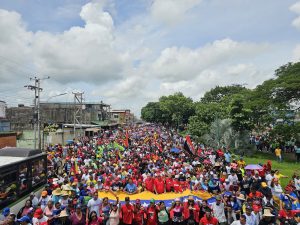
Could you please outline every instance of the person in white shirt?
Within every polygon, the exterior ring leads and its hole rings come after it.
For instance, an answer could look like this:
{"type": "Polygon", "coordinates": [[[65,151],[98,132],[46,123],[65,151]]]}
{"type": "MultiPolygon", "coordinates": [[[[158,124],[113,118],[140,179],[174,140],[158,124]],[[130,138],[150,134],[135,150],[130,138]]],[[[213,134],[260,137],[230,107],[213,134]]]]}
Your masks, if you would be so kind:
{"type": "Polygon", "coordinates": [[[216,203],[215,201],[212,205],[213,214],[215,218],[216,217],[218,220],[220,225],[225,225],[226,223],[225,209],[224,211],[225,206],[223,202],[220,201],[222,201],[221,196],[217,195],[219,196],[216,196],[216,203]]]}
{"type": "Polygon", "coordinates": [[[249,225],[257,225],[256,222],[257,222],[256,220],[256,216],[252,214],[252,208],[251,206],[247,206],[246,209],[246,213],[244,215],[246,218],[246,224],[249,225]]]}
{"type": "Polygon", "coordinates": [[[274,171],[272,175],[268,170],[267,173],[267,174],[265,178],[267,182],[268,187],[271,187],[271,184],[274,177],[274,171]]]}
{"type": "Polygon", "coordinates": [[[81,179],[83,181],[87,181],[89,178],[89,174],[87,170],[86,170],[82,176],[81,179]]]}
{"type": "Polygon", "coordinates": [[[34,208],[38,208],[37,207],[39,203],[39,201],[37,197],[36,197],[34,192],[31,192],[30,197],[31,202],[32,200],[32,205],[34,208]]]}
{"type": "Polygon", "coordinates": [[[237,220],[231,223],[231,225],[246,225],[246,216],[245,215],[241,215],[240,220],[237,220]]]}
{"type": "Polygon", "coordinates": [[[230,184],[231,184],[232,186],[233,182],[238,182],[238,178],[235,172],[233,172],[228,176],[227,180],[228,179],[230,184]]]}
{"type": "Polygon", "coordinates": [[[98,192],[95,192],[92,199],[89,200],[87,206],[87,210],[86,215],[88,220],[89,213],[93,211],[95,211],[97,214],[99,218],[100,216],[100,207],[102,203],[102,200],[98,198],[98,192]]]}
{"type": "Polygon", "coordinates": [[[35,225],[47,225],[48,223],[47,224],[48,220],[48,216],[47,218],[43,213],[42,209],[38,208],[38,210],[37,208],[32,219],[32,224],[35,225]]]}

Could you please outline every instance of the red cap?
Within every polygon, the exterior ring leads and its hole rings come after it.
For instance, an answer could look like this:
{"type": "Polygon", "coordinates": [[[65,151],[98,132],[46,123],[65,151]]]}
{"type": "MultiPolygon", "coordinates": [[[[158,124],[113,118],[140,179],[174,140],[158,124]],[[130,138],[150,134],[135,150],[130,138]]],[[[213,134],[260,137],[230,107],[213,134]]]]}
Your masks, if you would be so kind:
{"type": "Polygon", "coordinates": [[[36,209],[36,210],[34,214],[35,219],[36,218],[40,217],[43,213],[42,209],[40,208],[36,209]]]}

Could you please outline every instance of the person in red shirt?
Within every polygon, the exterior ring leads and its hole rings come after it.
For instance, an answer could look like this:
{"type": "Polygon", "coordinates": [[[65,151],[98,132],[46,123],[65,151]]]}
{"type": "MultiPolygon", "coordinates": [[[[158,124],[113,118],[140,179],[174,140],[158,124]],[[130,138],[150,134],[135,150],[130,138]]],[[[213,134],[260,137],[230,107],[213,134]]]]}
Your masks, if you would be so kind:
{"type": "Polygon", "coordinates": [[[195,225],[195,221],[197,225],[199,222],[199,211],[200,211],[199,207],[195,202],[193,198],[193,196],[189,196],[188,201],[189,202],[185,202],[183,206],[184,208],[184,220],[186,221],[193,220],[195,225]]]}
{"type": "Polygon", "coordinates": [[[147,191],[154,192],[154,181],[153,177],[151,177],[150,173],[147,178],[145,180],[145,188],[147,191]]]}
{"type": "Polygon", "coordinates": [[[170,192],[174,190],[174,182],[171,174],[169,174],[165,181],[166,188],[166,192],[170,192]]]}
{"type": "Polygon", "coordinates": [[[145,214],[144,208],[141,205],[141,203],[139,199],[136,199],[136,201],[134,205],[134,217],[133,221],[135,225],[142,225],[144,224],[144,220],[146,215],[145,214]]]}
{"type": "Polygon", "coordinates": [[[157,215],[158,211],[155,204],[155,200],[153,199],[151,199],[150,202],[150,204],[146,211],[147,219],[147,223],[145,224],[150,225],[157,225],[158,223],[158,219],[157,215]]]}
{"type": "Polygon", "coordinates": [[[154,193],[159,194],[165,193],[166,191],[165,183],[160,174],[157,175],[159,176],[155,179],[154,180],[154,193]]]}
{"type": "Polygon", "coordinates": [[[211,209],[210,208],[206,208],[206,212],[204,217],[201,218],[199,225],[218,225],[218,220],[214,217],[213,217],[211,213],[211,209]]]}
{"type": "Polygon", "coordinates": [[[174,191],[176,193],[181,193],[183,191],[179,180],[178,179],[177,175],[178,176],[177,174],[175,177],[174,183],[173,181],[174,191]]]}
{"type": "Polygon", "coordinates": [[[123,224],[126,224],[131,225],[133,223],[134,213],[134,208],[130,203],[130,199],[131,198],[127,197],[125,199],[125,205],[122,205],[120,213],[120,219],[122,219],[123,224]]]}

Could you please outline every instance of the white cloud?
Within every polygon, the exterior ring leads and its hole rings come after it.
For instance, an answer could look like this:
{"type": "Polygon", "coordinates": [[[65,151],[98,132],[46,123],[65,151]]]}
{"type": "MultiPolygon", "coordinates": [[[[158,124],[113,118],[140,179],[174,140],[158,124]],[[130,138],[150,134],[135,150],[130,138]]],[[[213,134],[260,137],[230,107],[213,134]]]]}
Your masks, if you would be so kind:
{"type": "Polygon", "coordinates": [[[26,26],[23,22],[21,17],[18,13],[14,12],[9,12],[5,10],[0,9],[0,28],[1,32],[0,39],[0,58],[1,62],[0,69],[0,77],[1,83],[6,84],[14,80],[18,80],[27,75],[30,74],[31,69],[29,68],[30,64],[32,50],[30,46],[32,39],[32,33],[27,31],[26,30],[26,26]]]}
{"type": "MultiPolygon", "coordinates": [[[[72,27],[64,32],[55,34],[48,32],[40,31],[33,33],[26,30],[26,27],[22,21],[20,14],[4,10],[0,10],[0,27],[1,31],[0,42],[0,50],[6,58],[13,59],[19,64],[30,65],[31,69],[27,74],[37,74],[41,76],[49,75],[54,79],[64,84],[83,80],[88,83],[99,83],[103,84],[111,80],[120,79],[123,68],[127,62],[127,56],[120,51],[116,51],[115,44],[114,27],[112,18],[108,13],[103,11],[103,5],[97,2],[91,2],[82,7],[80,14],[85,23],[85,27],[72,27]]],[[[24,76],[24,72],[18,71],[11,64],[7,65],[1,65],[1,83],[9,82],[13,79],[24,76]],[[12,73],[14,76],[7,76],[12,73]]]]}
{"type": "Polygon", "coordinates": [[[157,76],[167,81],[189,80],[196,77],[201,71],[209,69],[209,68],[219,66],[232,61],[247,60],[251,61],[252,58],[264,52],[268,49],[268,45],[264,44],[256,44],[244,42],[237,42],[230,39],[225,39],[221,40],[218,40],[203,47],[196,49],[182,48],[174,47],[163,50],[157,60],[153,64],[153,70],[152,72],[157,74],[157,76]]]}
{"type": "Polygon", "coordinates": [[[150,10],[153,17],[157,20],[167,25],[173,25],[182,20],[187,12],[194,7],[198,5],[201,1],[202,0],[154,0],[150,10]]]}
{"type": "Polygon", "coordinates": [[[293,52],[294,60],[295,62],[299,62],[300,60],[300,44],[298,44],[295,48],[293,52]]]}
{"type": "Polygon", "coordinates": [[[300,1],[294,4],[290,7],[290,10],[296,13],[297,15],[298,13],[298,17],[292,21],[292,25],[297,28],[300,29],[300,1]]]}

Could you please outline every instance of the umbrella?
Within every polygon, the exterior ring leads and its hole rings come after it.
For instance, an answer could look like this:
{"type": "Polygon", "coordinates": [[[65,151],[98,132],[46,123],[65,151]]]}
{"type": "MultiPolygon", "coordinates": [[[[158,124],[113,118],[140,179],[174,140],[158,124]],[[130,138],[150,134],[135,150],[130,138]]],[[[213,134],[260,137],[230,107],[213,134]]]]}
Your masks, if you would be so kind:
{"type": "Polygon", "coordinates": [[[246,166],[245,169],[248,170],[262,170],[263,168],[263,167],[257,164],[250,164],[246,166]]]}
{"type": "Polygon", "coordinates": [[[173,148],[169,151],[175,153],[180,153],[181,149],[180,151],[178,148],[173,148]]]}

